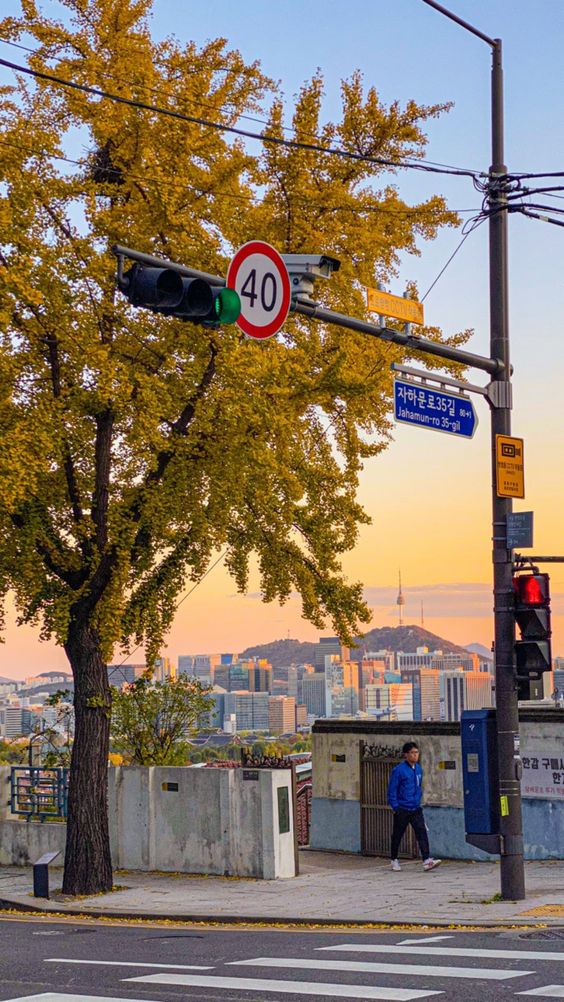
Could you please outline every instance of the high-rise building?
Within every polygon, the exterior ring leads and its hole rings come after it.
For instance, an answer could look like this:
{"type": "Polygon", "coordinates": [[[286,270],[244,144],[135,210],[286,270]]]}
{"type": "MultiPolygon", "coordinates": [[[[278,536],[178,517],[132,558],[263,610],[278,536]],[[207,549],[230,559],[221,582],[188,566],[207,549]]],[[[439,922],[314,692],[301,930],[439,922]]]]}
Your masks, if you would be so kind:
{"type": "Polygon", "coordinates": [[[308,715],[318,717],[326,717],[326,690],[325,674],[312,672],[304,675],[302,679],[298,684],[298,702],[306,706],[308,715]]]}
{"type": "Polygon", "coordinates": [[[439,684],[440,688],[441,718],[447,721],[459,721],[461,716],[462,711],[465,707],[464,674],[461,669],[441,671],[439,684]]]}
{"type": "Polygon", "coordinates": [[[131,664],[111,664],[107,666],[108,681],[110,685],[120,689],[125,685],[133,683],[136,679],[135,666],[131,664]]]}
{"type": "Polygon", "coordinates": [[[437,669],[425,668],[417,668],[405,669],[401,670],[401,682],[413,685],[413,720],[440,720],[440,705],[439,678],[441,674],[437,669]]]}
{"type": "Polygon", "coordinates": [[[319,642],[315,645],[314,656],[315,671],[322,672],[325,670],[325,660],[326,656],[331,655],[337,656],[339,660],[346,661],[350,660],[350,652],[349,648],[343,647],[338,637],[320,637],[319,642]]]}
{"type": "Polygon", "coordinates": [[[3,738],[12,738],[17,737],[31,733],[32,725],[32,711],[17,705],[12,706],[6,706],[0,709],[0,732],[3,738]]]}
{"type": "Polygon", "coordinates": [[[372,684],[366,687],[365,694],[366,705],[365,709],[367,714],[378,718],[394,720],[413,720],[413,686],[408,684],[394,683],[390,684],[372,684]]]}
{"type": "Polygon", "coordinates": [[[456,670],[441,671],[439,681],[440,689],[441,719],[448,721],[459,721],[463,710],[481,709],[491,707],[493,703],[492,688],[493,679],[491,675],[477,671],[471,672],[456,670]]]}
{"type": "Polygon", "coordinates": [[[219,663],[219,655],[205,654],[197,654],[193,655],[179,655],[178,660],[178,676],[184,675],[196,678],[204,684],[212,684],[214,681],[214,671],[215,665],[219,663]]]}
{"type": "Polygon", "coordinates": [[[296,703],[293,697],[278,695],[280,696],[269,696],[269,729],[271,734],[294,733],[296,728],[296,703]]]}
{"type": "Polygon", "coordinates": [[[249,662],[243,662],[248,666],[249,690],[256,692],[270,692],[272,688],[272,665],[265,659],[254,659],[249,662]]]}
{"type": "Polygon", "coordinates": [[[359,709],[359,662],[344,661],[337,655],[325,655],[326,706],[326,716],[345,716],[355,715],[359,709]]]}
{"type": "Polygon", "coordinates": [[[308,718],[308,714],[307,707],[303,704],[296,704],[296,728],[305,727],[307,726],[308,718]]]}
{"type": "Polygon", "coordinates": [[[225,693],[224,702],[224,710],[225,718],[235,714],[237,732],[248,730],[269,730],[269,706],[268,701],[270,697],[268,693],[244,691],[233,691],[225,693]]]}
{"type": "Polygon", "coordinates": [[[154,665],[153,680],[156,682],[162,682],[169,678],[175,678],[176,668],[172,665],[170,657],[166,656],[163,656],[155,659],[154,665]]]}
{"type": "Polygon", "coordinates": [[[441,670],[453,670],[459,668],[465,671],[475,672],[479,672],[480,668],[480,660],[477,654],[472,652],[467,652],[464,654],[435,652],[432,657],[431,667],[441,670]]]}
{"type": "Polygon", "coordinates": [[[493,706],[493,684],[494,680],[491,674],[478,671],[469,672],[465,670],[464,674],[465,694],[465,703],[464,708],[470,710],[475,709],[488,708],[493,706]]]}
{"type": "Polygon", "coordinates": [[[415,653],[397,651],[395,657],[395,669],[401,671],[414,668],[432,668],[432,659],[443,652],[429,652],[426,647],[418,647],[415,653]]]}
{"type": "Polygon", "coordinates": [[[386,671],[392,671],[396,670],[396,656],[395,652],[382,649],[384,650],[372,651],[367,651],[365,655],[365,659],[375,661],[383,661],[385,666],[386,671]]]}

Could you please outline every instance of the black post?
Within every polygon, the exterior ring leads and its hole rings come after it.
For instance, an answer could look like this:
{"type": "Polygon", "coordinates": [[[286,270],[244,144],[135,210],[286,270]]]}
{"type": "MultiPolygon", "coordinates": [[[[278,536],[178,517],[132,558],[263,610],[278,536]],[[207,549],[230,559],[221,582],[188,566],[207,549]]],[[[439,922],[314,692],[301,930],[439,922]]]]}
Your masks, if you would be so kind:
{"type": "Polygon", "coordinates": [[[512,500],[497,496],[496,435],[511,435],[511,395],[508,318],[507,223],[505,180],[507,169],[504,163],[504,134],[502,44],[501,39],[493,39],[449,10],[436,0],[422,0],[488,44],[492,51],[491,100],[491,125],[492,161],[489,173],[488,206],[490,210],[489,230],[490,300],[490,356],[502,364],[492,373],[491,450],[492,476],[492,547],[494,599],[495,664],[499,793],[501,800],[501,836],[500,840],[501,892],[503,899],[522,900],[525,896],[520,776],[518,703],[514,663],[515,628],[512,583],[512,554],[507,547],[507,516],[512,510],[512,500]]]}
{"type": "Polygon", "coordinates": [[[497,405],[492,407],[491,416],[493,558],[495,658],[499,790],[501,807],[501,894],[503,899],[522,900],[525,896],[520,778],[518,701],[514,665],[515,628],[512,581],[512,553],[507,547],[507,516],[512,510],[512,499],[498,497],[496,479],[496,435],[511,435],[511,398],[508,318],[507,221],[504,180],[507,170],[504,160],[502,43],[500,39],[494,39],[492,50],[492,163],[489,174],[488,204],[491,213],[489,223],[490,287],[490,355],[503,363],[503,370],[493,374],[492,381],[500,383],[497,405]]]}

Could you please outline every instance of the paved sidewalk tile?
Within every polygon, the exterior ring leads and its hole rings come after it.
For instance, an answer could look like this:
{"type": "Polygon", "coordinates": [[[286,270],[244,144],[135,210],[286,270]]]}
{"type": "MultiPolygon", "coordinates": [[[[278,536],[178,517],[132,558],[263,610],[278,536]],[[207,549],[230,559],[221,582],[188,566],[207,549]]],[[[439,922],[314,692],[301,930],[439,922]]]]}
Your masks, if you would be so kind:
{"type": "Polygon", "coordinates": [[[499,865],[495,863],[470,863],[446,860],[435,872],[424,872],[420,862],[404,861],[401,873],[391,873],[387,860],[302,850],[300,854],[300,875],[294,879],[269,881],[165,873],[121,872],[115,874],[115,882],[121,889],[111,893],[77,900],[61,896],[62,868],[50,868],[51,900],[32,897],[32,869],[11,867],[0,868],[0,898],[4,904],[52,911],[90,914],[231,919],[250,919],[419,924],[478,924],[515,923],[564,925],[564,861],[526,863],[527,899],[521,902],[498,901],[499,865]]]}

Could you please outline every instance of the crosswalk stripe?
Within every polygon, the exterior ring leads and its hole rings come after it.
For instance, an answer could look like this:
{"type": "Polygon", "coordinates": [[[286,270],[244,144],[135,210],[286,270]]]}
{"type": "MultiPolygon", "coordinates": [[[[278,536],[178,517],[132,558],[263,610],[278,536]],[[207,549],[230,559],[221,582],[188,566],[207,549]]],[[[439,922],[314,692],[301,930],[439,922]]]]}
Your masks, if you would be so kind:
{"type": "Polygon", "coordinates": [[[5,1000],[5,1002],[148,1002],[148,1000],[126,999],[119,997],[97,996],[82,995],[69,993],[49,992],[45,992],[32,995],[5,1000]]]}
{"type": "Polygon", "coordinates": [[[312,970],[326,970],[349,971],[397,975],[470,979],[499,980],[521,977],[535,973],[531,971],[472,968],[442,967],[422,965],[379,963],[339,960],[331,961],[313,960],[297,958],[261,957],[253,959],[229,962],[228,966],[251,966],[285,968],[296,968],[312,970]]]}
{"type": "Polygon", "coordinates": [[[394,953],[401,953],[404,957],[410,954],[421,954],[427,956],[479,958],[484,959],[539,960],[564,961],[564,952],[519,951],[490,949],[420,946],[410,946],[406,947],[398,945],[378,944],[342,943],[344,944],[316,948],[317,950],[339,952],[394,953]]]}
{"type": "Polygon", "coordinates": [[[405,940],[400,941],[397,945],[401,946],[406,945],[413,945],[421,943],[428,943],[442,941],[447,940],[454,937],[451,935],[436,935],[436,936],[421,938],[405,940]]]}
{"type": "Polygon", "coordinates": [[[564,998],[564,985],[548,985],[531,990],[517,993],[519,995],[527,995],[541,997],[564,998]]]}
{"type": "Polygon", "coordinates": [[[213,970],[215,965],[208,965],[204,966],[198,965],[163,964],[159,963],[129,962],[102,960],[79,959],[62,958],[44,958],[44,962],[51,963],[57,963],[78,964],[127,967],[142,968],[185,970],[213,970]]]}
{"type": "Polygon", "coordinates": [[[157,974],[127,979],[128,982],[141,982],[149,984],[164,984],[223,989],[246,990],[288,994],[305,994],[331,997],[387,1000],[387,1002],[405,1002],[444,993],[440,991],[377,987],[362,985],[337,984],[297,981],[271,980],[173,974],[157,974]]]}

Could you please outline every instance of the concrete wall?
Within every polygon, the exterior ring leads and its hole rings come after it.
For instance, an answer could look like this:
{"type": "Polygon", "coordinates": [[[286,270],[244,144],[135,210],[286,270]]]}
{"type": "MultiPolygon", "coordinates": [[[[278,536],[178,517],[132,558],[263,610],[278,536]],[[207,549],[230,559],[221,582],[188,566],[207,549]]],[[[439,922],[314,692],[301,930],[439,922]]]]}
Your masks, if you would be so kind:
{"type": "MultiPolygon", "coordinates": [[[[246,876],[271,879],[295,877],[294,825],[290,770],[268,770],[117,767],[109,770],[109,819],[113,864],[115,868],[246,876]],[[279,789],[288,805],[289,831],[280,833],[279,789]]],[[[59,849],[63,860],[67,824],[51,822],[41,823],[17,820],[9,813],[9,766],[0,769],[0,790],[6,790],[0,809],[0,864],[28,865],[44,852],[59,849]]]]}
{"type": "MultiPolygon", "coordinates": [[[[319,720],[313,727],[313,785],[312,820],[310,844],[312,848],[361,852],[360,793],[360,742],[377,747],[377,755],[401,757],[401,747],[405,741],[413,739],[419,744],[424,775],[424,805],[432,852],[443,858],[478,859],[493,858],[465,843],[460,730],[458,723],[430,722],[384,722],[359,720],[319,720]]],[[[521,756],[525,765],[522,784],[525,855],[527,859],[564,858],[564,712],[553,710],[523,710],[520,715],[521,756]]]]}

